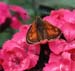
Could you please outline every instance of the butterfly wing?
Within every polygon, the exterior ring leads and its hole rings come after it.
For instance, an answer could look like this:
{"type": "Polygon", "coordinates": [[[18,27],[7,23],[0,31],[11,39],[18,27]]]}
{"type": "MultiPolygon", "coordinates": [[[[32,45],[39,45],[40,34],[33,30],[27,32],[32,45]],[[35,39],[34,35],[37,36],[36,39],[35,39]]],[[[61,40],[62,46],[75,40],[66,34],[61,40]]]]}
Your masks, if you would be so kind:
{"type": "Polygon", "coordinates": [[[49,40],[52,39],[53,39],[59,36],[61,32],[59,29],[46,21],[45,20],[43,24],[46,36],[45,38],[49,40]]]}
{"type": "Polygon", "coordinates": [[[39,42],[37,29],[36,26],[35,22],[33,22],[29,29],[27,33],[26,39],[28,43],[30,43],[39,42]]]}
{"type": "Polygon", "coordinates": [[[28,43],[34,43],[45,40],[46,39],[51,40],[49,39],[53,39],[59,36],[61,32],[60,31],[58,28],[52,25],[46,21],[44,21],[38,17],[35,22],[33,22],[29,29],[27,33],[26,39],[28,43]]]}

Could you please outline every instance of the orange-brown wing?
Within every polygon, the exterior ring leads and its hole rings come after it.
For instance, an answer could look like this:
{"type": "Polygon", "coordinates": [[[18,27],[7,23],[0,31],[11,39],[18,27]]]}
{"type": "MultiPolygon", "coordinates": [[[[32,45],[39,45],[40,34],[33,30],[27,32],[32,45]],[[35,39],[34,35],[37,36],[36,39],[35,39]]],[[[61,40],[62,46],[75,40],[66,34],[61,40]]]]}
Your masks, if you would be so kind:
{"type": "Polygon", "coordinates": [[[26,39],[28,43],[32,43],[37,42],[39,41],[38,36],[38,32],[37,31],[35,22],[33,22],[29,29],[27,33],[26,39]]]}
{"type": "Polygon", "coordinates": [[[50,40],[48,39],[53,39],[59,36],[61,32],[59,29],[46,21],[44,21],[44,27],[47,37],[46,35],[46,39],[47,39],[50,40]]]}

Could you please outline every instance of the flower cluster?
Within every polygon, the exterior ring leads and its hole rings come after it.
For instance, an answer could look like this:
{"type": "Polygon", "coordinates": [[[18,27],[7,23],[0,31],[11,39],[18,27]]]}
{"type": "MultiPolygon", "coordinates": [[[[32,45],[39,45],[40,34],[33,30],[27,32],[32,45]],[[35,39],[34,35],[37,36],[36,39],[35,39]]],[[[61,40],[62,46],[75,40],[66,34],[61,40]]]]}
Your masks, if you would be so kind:
{"type": "MultiPolygon", "coordinates": [[[[40,47],[41,49],[41,47],[40,43],[41,44],[43,45],[47,43],[50,51],[52,52],[50,53],[48,63],[44,63],[45,65],[42,70],[45,71],[75,71],[75,10],[71,11],[67,9],[63,9],[55,10],[51,11],[50,15],[43,18],[43,20],[47,21],[51,24],[55,26],[61,30],[61,35],[62,33],[65,38],[66,39],[61,38],[57,38],[52,40],[39,42],[38,44],[28,44],[26,41],[26,35],[31,25],[22,25],[20,20],[17,18],[21,17],[23,20],[27,20],[29,17],[28,13],[27,12],[27,11],[20,7],[15,5],[7,5],[6,3],[2,2],[0,2],[0,27],[2,27],[2,26],[6,24],[11,26],[13,29],[17,29],[20,31],[16,33],[15,33],[10,40],[5,41],[5,43],[3,45],[1,50],[0,51],[0,71],[3,69],[5,70],[3,71],[21,71],[28,70],[36,66],[37,66],[37,64],[40,58],[38,57],[40,57],[40,53],[42,53],[40,47]],[[11,13],[12,11],[12,15],[11,13]]],[[[47,56],[47,49],[46,52],[43,53],[47,56]]],[[[1,28],[0,29],[1,31],[1,28]]]]}
{"type": "Polygon", "coordinates": [[[19,32],[13,35],[12,39],[7,41],[4,43],[0,52],[1,56],[0,54],[0,64],[4,69],[4,71],[23,71],[27,69],[29,69],[35,66],[36,65],[39,58],[40,48],[40,46],[36,44],[32,45],[33,44],[27,44],[25,39],[26,39],[25,35],[26,37],[26,33],[29,27],[29,25],[26,25],[21,27],[19,32]]]}
{"type": "Polygon", "coordinates": [[[74,34],[75,30],[75,10],[71,11],[66,9],[58,9],[60,10],[55,10],[50,13],[50,16],[47,16],[43,19],[47,21],[53,25],[57,27],[61,30],[64,35],[64,37],[65,37],[67,41],[71,41],[75,39],[75,32],[74,34]]]}
{"type": "Polygon", "coordinates": [[[48,63],[48,65],[47,63],[43,69],[43,71],[75,71],[75,10],[71,11],[66,9],[58,9],[60,10],[55,10],[50,13],[50,16],[48,16],[44,17],[44,20],[48,21],[48,22],[57,27],[61,30],[61,32],[65,38],[65,39],[60,38],[58,39],[53,40],[49,42],[50,50],[52,51],[50,55],[50,57],[48,63]]]}
{"type": "Polygon", "coordinates": [[[20,17],[24,20],[30,19],[28,18],[30,17],[27,11],[19,6],[13,5],[9,5],[3,2],[0,2],[0,32],[9,26],[13,28],[14,29],[19,29],[19,28],[22,24],[20,20],[19,21],[19,17],[20,17]]]}

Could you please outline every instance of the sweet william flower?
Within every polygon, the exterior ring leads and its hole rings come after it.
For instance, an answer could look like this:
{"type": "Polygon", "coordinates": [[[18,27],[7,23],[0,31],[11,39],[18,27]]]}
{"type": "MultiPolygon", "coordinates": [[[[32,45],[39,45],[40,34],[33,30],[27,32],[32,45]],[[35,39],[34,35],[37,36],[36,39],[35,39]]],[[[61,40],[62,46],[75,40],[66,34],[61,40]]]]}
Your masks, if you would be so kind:
{"type": "Polygon", "coordinates": [[[10,71],[21,71],[32,68],[33,66],[34,68],[37,63],[39,58],[40,50],[40,45],[38,44],[27,44],[26,41],[26,33],[29,28],[30,25],[25,25],[21,27],[19,32],[18,32],[14,34],[12,39],[7,41],[3,44],[3,49],[2,49],[4,54],[3,54],[5,58],[4,60],[4,64],[3,65],[5,70],[8,71],[9,69],[13,69],[10,71]],[[17,68],[16,65],[16,61],[15,57],[17,57],[17,59],[20,59],[21,63],[18,63],[17,68]],[[20,53],[19,56],[21,53],[22,57],[21,58],[16,55],[18,53],[20,53]],[[15,58],[15,64],[12,59],[12,58],[12,56],[14,60],[15,58]],[[22,64],[22,68],[20,67],[22,64]],[[11,62],[11,66],[10,64],[11,62]],[[7,67],[6,65],[7,63],[7,67]],[[18,50],[20,51],[17,51],[18,50]],[[21,59],[22,58],[24,59],[21,59]]]}
{"type": "Polygon", "coordinates": [[[4,23],[7,18],[11,18],[11,15],[9,11],[9,7],[6,3],[2,2],[0,2],[0,25],[3,24],[4,24],[4,23]]]}
{"type": "Polygon", "coordinates": [[[68,42],[70,42],[74,40],[75,38],[75,24],[66,24],[68,23],[64,24],[62,28],[61,27],[62,32],[64,35],[64,36],[68,42]]]}
{"type": "Polygon", "coordinates": [[[51,52],[50,58],[48,64],[47,63],[43,69],[43,71],[72,71],[71,68],[71,62],[69,58],[69,54],[68,53],[64,53],[61,55],[56,55],[52,53],[51,52]],[[65,58],[66,55],[68,58],[65,58]]]}
{"type": "Polygon", "coordinates": [[[1,28],[5,28],[5,29],[10,26],[12,28],[18,30],[16,29],[20,29],[19,28],[22,24],[22,23],[19,19],[20,16],[23,20],[28,20],[29,19],[29,15],[27,11],[21,7],[14,5],[12,6],[7,4],[3,2],[0,2],[0,31],[4,30],[1,28]],[[16,13],[14,14],[13,16],[11,12],[12,11],[16,13]],[[7,22],[8,18],[10,22],[8,24],[7,22]],[[16,26],[15,27],[15,25],[16,25],[16,26]]]}
{"type": "Polygon", "coordinates": [[[31,25],[22,25],[19,30],[19,32],[15,33],[12,38],[12,40],[20,44],[23,42],[23,43],[26,42],[26,35],[28,30],[30,26],[31,25]]]}
{"type": "Polygon", "coordinates": [[[3,62],[4,62],[4,58],[1,48],[0,51],[0,71],[4,71],[3,62]]]}
{"type": "Polygon", "coordinates": [[[25,21],[29,19],[30,17],[27,11],[23,8],[19,6],[13,5],[9,5],[9,9],[13,12],[15,12],[14,16],[12,16],[12,23],[9,25],[14,29],[19,29],[22,25],[22,24],[19,20],[18,18],[20,17],[25,21]],[[18,24],[18,25],[17,26],[17,24],[18,24]]]}
{"type": "Polygon", "coordinates": [[[19,29],[19,31],[27,33],[28,30],[30,26],[30,24],[24,24],[26,25],[22,25],[19,29]]]}
{"type": "Polygon", "coordinates": [[[15,33],[12,38],[12,40],[19,44],[21,46],[21,50],[22,49],[30,56],[28,56],[30,60],[30,67],[28,68],[31,68],[35,66],[36,65],[39,58],[40,50],[40,45],[38,44],[28,44],[26,41],[26,35],[28,30],[30,26],[31,25],[24,25],[21,27],[20,28],[19,32],[15,33]]]}
{"type": "Polygon", "coordinates": [[[71,65],[72,69],[71,67],[72,71],[75,71],[75,41],[73,41],[67,45],[66,46],[64,50],[65,51],[69,53],[70,55],[71,61],[71,65]]]}
{"type": "Polygon", "coordinates": [[[28,44],[26,41],[26,35],[28,30],[30,26],[31,25],[24,25],[20,27],[19,32],[15,33],[12,38],[12,40],[16,42],[20,45],[25,49],[25,45],[27,45],[29,52],[32,51],[33,54],[38,54],[39,56],[40,52],[40,44],[28,44]]]}
{"type": "Polygon", "coordinates": [[[49,58],[48,65],[47,63],[43,69],[43,71],[47,71],[45,70],[50,71],[75,71],[75,41],[69,42],[67,42],[63,40],[54,40],[50,42],[49,41],[50,48],[52,52],[50,55],[50,60],[49,58]],[[62,52],[61,50],[62,48],[62,52]],[[55,48],[55,49],[54,50],[54,48],[55,48]]]}
{"type": "Polygon", "coordinates": [[[61,54],[59,53],[63,52],[64,49],[67,44],[67,42],[65,40],[61,39],[54,39],[56,40],[49,41],[48,44],[51,51],[56,54],[61,54]]]}
{"type": "Polygon", "coordinates": [[[63,27],[62,26],[65,22],[63,18],[65,15],[66,14],[68,14],[69,13],[70,15],[70,10],[66,9],[60,9],[58,10],[52,10],[49,16],[44,17],[43,19],[47,21],[53,25],[58,27],[59,28],[63,27]]]}
{"type": "Polygon", "coordinates": [[[27,54],[23,51],[25,50],[21,50],[19,45],[13,41],[9,40],[5,42],[3,46],[2,53],[3,51],[4,61],[3,66],[5,71],[22,71],[28,68],[29,66],[30,61],[28,57],[27,58],[27,54]]]}
{"type": "Polygon", "coordinates": [[[17,16],[19,16],[24,20],[26,20],[30,18],[30,17],[27,11],[19,6],[13,5],[8,6],[11,8],[9,9],[15,12],[16,12],[17,16]]]}
{"type": "Polygon", "coordinates": [[[18,43],[12,40],[10,40],[6,41],[3,45],[3,49],[2,50],[4,58],[4,61],[3,66],[5,71],[21,71],[32,68],[33,67],[36,65],[39,58],[39,45],[28,45],[25,43],[18,44],[18,43]]]}
{"type": "Polygon", "coordinates": [[[4,31],[9,25],[11,22],[11,21],[10,17],[11,19],[11,15],[8,9],[9,9],[9,7],[6,3],[2,2],[0,2],[0,32],[4,31]]]}
{"type": "Polygon", "coordinates": [[[75,10],[71,11],[67,9],[58,9],[60,10],[55,10],[51,11],[50,15],[45,17],[44,16],[44,20],[48,21],[49,23],[59,28],[64,35],[64,37],[65,37],[67,41],[71,41],[75,39],[74,29],[75,31],[74,27],[75,29],[75,11],[73,11],[75,10]]]}
{"type": "Polygon", "coordinates": [[[21,21],[16,18],[18,17],[13,16],[12,19],[12,21],[10,25],[13,29],[19,29],[22,25],[21,21]]]}

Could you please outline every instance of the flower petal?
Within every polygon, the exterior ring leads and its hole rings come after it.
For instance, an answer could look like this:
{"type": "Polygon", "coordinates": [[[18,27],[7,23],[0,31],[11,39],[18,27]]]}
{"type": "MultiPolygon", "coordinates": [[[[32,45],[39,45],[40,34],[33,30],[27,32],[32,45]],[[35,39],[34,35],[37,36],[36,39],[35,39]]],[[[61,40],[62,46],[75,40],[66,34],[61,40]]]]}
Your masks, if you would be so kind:
{"type": "Polygon", "coordinates": [[[59,39],[54,40],[49,42],[49,47],[53,53],[58,54],[59,54],[64,50],[64,46],[67,44],[65,40],[59,39]]]}

